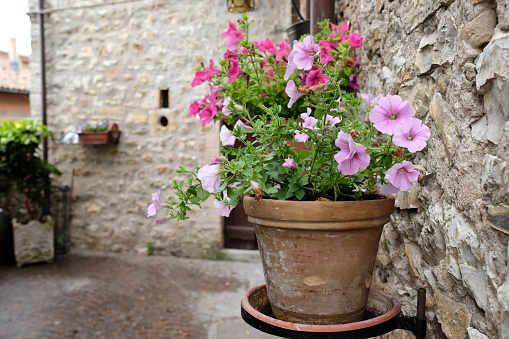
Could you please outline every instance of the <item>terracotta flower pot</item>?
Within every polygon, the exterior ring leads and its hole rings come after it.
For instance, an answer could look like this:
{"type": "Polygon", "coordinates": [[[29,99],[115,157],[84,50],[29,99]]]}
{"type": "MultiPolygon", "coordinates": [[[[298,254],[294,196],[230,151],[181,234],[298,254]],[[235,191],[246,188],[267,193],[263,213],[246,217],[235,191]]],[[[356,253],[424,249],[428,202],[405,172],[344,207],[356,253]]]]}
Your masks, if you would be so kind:
{"type": "Polygon", "coordinates": [[[268,297],[275,317],[284,321],[306,324],[328,325],[362,321],[366,305],[379,242],[383,227],[389,220],[394,208],[394,198],[374,200],[337,202],[327,201],[284,201],[269,199],[256,200],[252,197],[246,196],[243,200],[244,208],[250,222],[254,224],[263,265],[268,297]]]}
{"type": "Polygon", "coordinates": [[[121,132],[120,132],[116,123],[111,123],[109,126],[107,131],[91,132],[84,132],[78,133],[79,139],[79,143],[84,144],[94,145],[109,144],[117,144],[121,132]]]}

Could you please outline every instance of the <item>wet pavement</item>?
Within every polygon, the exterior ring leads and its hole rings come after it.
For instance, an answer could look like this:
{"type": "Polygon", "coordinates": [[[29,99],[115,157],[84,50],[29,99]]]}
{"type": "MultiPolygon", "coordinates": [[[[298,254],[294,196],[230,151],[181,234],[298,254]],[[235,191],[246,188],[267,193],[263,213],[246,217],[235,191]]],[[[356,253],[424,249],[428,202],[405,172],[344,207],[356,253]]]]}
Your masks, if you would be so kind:
{"type": "Polygon", "coordinates": [[[73,251],[57,257],[53,264],[34,264],[17,268],[14,264],[0,266],[0,338],[19,339],[47,339],[122,338],[175,339],[179,338],[200,339],[235,339],[246,338],[267,339],[276,337],[260,332],[246,324],[240,317],[240,302],[247,289],[264,283],[261,262],[251,262],[194,260],[171,257],[144,256],[135,254],[112,254],[87,251],[73,251]]]}

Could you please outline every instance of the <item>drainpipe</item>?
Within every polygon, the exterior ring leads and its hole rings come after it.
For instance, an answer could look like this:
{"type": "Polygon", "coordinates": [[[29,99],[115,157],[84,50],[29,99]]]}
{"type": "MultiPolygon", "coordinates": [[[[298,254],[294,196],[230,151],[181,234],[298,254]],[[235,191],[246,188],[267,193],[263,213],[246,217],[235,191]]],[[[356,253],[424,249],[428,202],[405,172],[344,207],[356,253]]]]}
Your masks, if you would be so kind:
{"type": "Polygon", "coordinates": [[[334,10],[335,0],[310,0],[310,34],[313,35],[321,31],[317,23],[326,19],[330,19],[331,22],[334,22],[334,10]]]}
{"type": "MultiPolygon", "coordinates": [[[[40,61],[41,83],[41,89],[42,111],[42,123],[47,126],[47,117],[46,106],[47,108],[46,99],[46,80],[45,57],[45,48],[44,25],[44,14],[42,13],[43,9],[43,0],[39,0],[38,20],[39,26],[39,45],[40,61]]],[[[43,143],[43,158],[47,163],[48,159],[48,142],[47,138],[44,138],[43,143]]]]}

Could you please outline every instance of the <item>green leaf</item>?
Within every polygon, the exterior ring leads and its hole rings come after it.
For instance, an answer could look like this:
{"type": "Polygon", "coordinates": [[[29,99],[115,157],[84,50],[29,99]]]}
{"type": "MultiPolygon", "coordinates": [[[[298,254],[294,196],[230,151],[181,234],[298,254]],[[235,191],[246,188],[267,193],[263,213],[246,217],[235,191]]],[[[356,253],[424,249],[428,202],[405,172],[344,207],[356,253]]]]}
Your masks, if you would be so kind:
{"type": "Polygon", "coordinates": [[[196,189],[197,194],[195,195],[202,201],[203,201],[207,200],[210,194],[209,192],[204,189],[200,186],[197,186],[196,189]]]}
{"type": "Polygon", "coordinates": [[[301,188],[299,188],[295,193],[295,195],[298,200],[302,200],[305,195],[305,190],[301,188]]]}

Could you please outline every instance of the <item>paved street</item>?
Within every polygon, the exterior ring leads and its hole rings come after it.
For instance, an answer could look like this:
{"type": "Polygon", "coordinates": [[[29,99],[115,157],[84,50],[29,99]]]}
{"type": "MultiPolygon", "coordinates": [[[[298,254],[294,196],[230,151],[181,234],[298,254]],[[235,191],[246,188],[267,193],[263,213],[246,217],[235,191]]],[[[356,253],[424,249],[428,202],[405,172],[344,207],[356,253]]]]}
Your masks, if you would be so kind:
{"type": "Polygon", "coordinates": [[[249,288],[263,284],[263,274],[260,262],[249,263],[229,261],[190,260],[171,257],[150,257],[133,254],[109,254],[85,251],[74,251],[69,254],[57,256],[54,264],[35,264],[17,268],[14,264],[0,266],[0,338],[20,339],[143,338],[155,339],[160,338],[230,339],[248,338],[265,339],[274,337],[260,332],[245,324],[240,317],[240,300],[249,288]]]}

